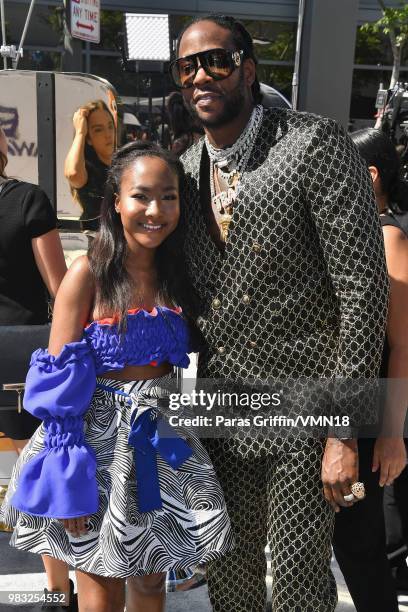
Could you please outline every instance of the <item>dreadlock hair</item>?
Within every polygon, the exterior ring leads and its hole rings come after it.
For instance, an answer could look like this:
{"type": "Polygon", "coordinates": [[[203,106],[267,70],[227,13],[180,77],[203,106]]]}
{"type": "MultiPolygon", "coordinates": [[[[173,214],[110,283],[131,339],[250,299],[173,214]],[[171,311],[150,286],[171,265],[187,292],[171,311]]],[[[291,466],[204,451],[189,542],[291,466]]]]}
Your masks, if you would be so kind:
{"type": "Polygon", "coordinates": [[[132,299],[135,293],[135,285],[126,268],[128,248],[120,216],[115,209],[116,196],[120,194],[121,182],[124,171],[139,159],[149,157],[156,157],[163,160],[178,177],[180,189],[180,203],[181,211],[179,224],[172,234],[167,237],[156,250],[156,266],[158,277],[158,303],[180,305],[187,316],[192,316],[194,295],[187,274],[183,254],[184,232],[183,199],[182,194],[185,178],[183,166],[175,154],[162,148],[154,143],[142,141],[135,141],[125,145],[114,154],[108,174],[101,211],[100,229],[91,247],[88,255],[95,288],[96,304],[99,311],[109,314],[113,313],[122,330],[126,330],[127,312],[132,305],[132,299]]]}
{"type": "MultiPolygon", "coordinates": [[[[176,52],[178,57],[181,39],[184,34],[192,25],[205,21],[209,21],[218,25],[221,27],[230,31],[233,43],[237,50],[243,50],[243,55],[244,59],[252,59],[256,65],[258,64],[251,35],[242,23],[233,17],[220,14],[208,14],[210,15],[194,18],[190,23],[186,24],[180,33],[177,42],[176,52]]],[[[262,94],[260,90],[260,84],[257,76],[255,76],[255,80],[251,87],[253,99],[255,104],[260,104],[262,100],[262,94]]]]}

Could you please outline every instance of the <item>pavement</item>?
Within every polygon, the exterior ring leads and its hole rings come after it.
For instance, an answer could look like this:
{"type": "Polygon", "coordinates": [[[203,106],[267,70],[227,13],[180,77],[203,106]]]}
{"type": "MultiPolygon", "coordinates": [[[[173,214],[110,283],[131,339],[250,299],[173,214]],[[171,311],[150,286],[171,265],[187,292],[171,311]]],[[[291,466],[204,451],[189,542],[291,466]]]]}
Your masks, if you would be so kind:
{"type": "MultiPolygon", "coordinates": [[[[10,534],[0,531],[0,612],[29,612],[35,608],[30,607],[21,607],[6,605],[1,603],[4,599],[3,591],[42,591],[46,585],[46,579],[41,559],[38,555],[27,553],[14,549],[8,545],[10,534]]],[[[207,587],[203,586],[187,592],[174,592],[168,593],[167,598],[166,612],[211,612],[211,607],[208,597],[207,587]]],[[[355,608],[335,559],[332,559],[332,569],[337,582],[339,602],[335,612],[355,612],[355,608]]],[[[191,356],[191,366],[184,375],[185,379],[194,378],[196,366],[195,356],[191,356]]],[[[400,612],[408,612],[408,595],[400,597],[400,612]]],[[[269,570],[266,580],[269,594],[271,589],[272,581],[269,570]]],[[[75,574],[72,570],[70,576],[75,583],[75,574]]],[[[270,566],[270,556],[267,550],[268,566],[270,566]]]]}
{"type": "MultiPolygon", "coordinates": [[[[42,591],[46,584],[46,580],[41,560],[38,555],[27,553],[11,548],[8,544],[10,537],[10,533],[0,532],[0,600],[3,600],[1,591],[42,591]]],[[[205,586],[186,592],[174,592],[168,594],[166,612],[211,612],[211,608],[206,587],[205,586]]],[[[343,577],[334,559],[332,567],[338,586],[339,602],[336,612],[354,612],[355,608],[345,585],[343,577]]],[[[19,609],[23,612],[28,612],[34,608],[0,604],[0,612],[15,612],[19,609]]],[[[401,598],[400,612],[408,612],[408,596],[401,598]]],[[[271,578],[268,574],[267,583],[270,591],[271,583],[271,578]]],[[[75,583],[75,573],[71,571],[71,576],[75,583]]]]}

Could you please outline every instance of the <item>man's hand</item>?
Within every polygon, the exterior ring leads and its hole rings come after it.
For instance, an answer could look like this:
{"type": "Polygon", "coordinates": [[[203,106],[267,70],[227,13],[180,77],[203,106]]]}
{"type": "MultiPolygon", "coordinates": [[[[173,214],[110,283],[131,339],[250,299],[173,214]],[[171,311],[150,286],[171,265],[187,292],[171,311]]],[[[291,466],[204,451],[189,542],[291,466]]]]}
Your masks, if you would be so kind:
{"type": "Polygon", "coordinates": [[[326,443],[322,464],[322,479],[325,499],[328,501],[336,512],[340,512],[340,507],[351,507],[355,502],[346,502],[343,497],[351,494],[351,485],[358,481],[358,453],[357,440],[341,440],[334,438],[329,438],[326,443]]]}
{"type": "Polygon", "coordinates": [[[380,475],[379,484],[382,488],[385,485],[391,485],[400,474],[405,467],[407,462],[407,457],[405,445],[403,438],[384,437],[380,436],[375,443],[373,458],[372,471],[375,472],[380,468],[380,475]]]}
{"type": "Polygon", "coordinates": [[[73,536],[77,538],[87,533],[88,531],[87,523],[89,517],[84,516],[70,519],[60,519],[63,524],[65,530],[69,532],[73,536]]]}

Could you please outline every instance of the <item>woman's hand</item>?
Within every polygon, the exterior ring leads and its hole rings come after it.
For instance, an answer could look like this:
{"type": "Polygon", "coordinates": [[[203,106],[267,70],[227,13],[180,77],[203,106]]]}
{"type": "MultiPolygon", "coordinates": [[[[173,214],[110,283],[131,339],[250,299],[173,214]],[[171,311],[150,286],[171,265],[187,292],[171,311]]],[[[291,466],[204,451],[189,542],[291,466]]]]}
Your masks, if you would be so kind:
{"type": "Polygon", "coordinates": [[[373,458],[372,471],[375,472],[380,468],[380,475],[379,484],[382,488],[385,485],[391,485],[400,474],[406,465],[407,459],[405,444],[403,438],[382,437],[380,436],[376,441],[374,449],[373,458]]]}
{"type": "Polygon", "coordinates": [[[85,159],[85,148],[88,131],[88,118],[89,112],[86,108],[80,107],[74,114],[73,119],[73,123],[75,131],[75,136],[69,151],[65,160],[64,169],[64,174],[72,189],[79,189],[88,183],[88,176],[85,159]]]}
{"type": "Polygon", "coordinates": [[[73,536],[77,538],[81,536],[86,534],[88,530],[88,525],[87,525],[89,517],[84,516],[70,519],[60,519],[63,525],[65,530],[67,531],[73,536]]]}
{"type": "Polygon", "coordinates": [[[74,113],[73,120],[73,124],[77,135],[81,135],[86,136],[88,132],[88,117],[89,111],[86,109],[81,107],[74,113]]]}

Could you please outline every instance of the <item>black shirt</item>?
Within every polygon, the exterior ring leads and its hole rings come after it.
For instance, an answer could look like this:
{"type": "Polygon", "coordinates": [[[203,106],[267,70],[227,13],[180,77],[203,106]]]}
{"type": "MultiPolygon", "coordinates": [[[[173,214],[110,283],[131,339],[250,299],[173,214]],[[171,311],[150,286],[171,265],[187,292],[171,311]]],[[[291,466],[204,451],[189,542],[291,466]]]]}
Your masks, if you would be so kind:
{"type": "Polygon", "coordinates": [[[46,289],[36,265],[31,243],[32,239],[47,233],[56,228],[57,222],[55,211],[46,195],[38,186],[15,180],[10,180],[3,184],[3,188],[0,194],[0,325],[37,324],[48,323],[48,309],[46,289]]]}
{"type": "MultiPolygon", "coordinates": [[[[399,214],[391,212],[381,215],[380,218],[382,227],[387,226],[394,226],[400,229],[408,237],[408,213],[403,213],[399,214]]],[[[389,352],[389,346],[387,337],[386,336],[384,347],[380,371],[380,378],[387,378],[388,370],[389,352]]]]}
{"type": "Polygon", "coordinates": [[[102,162],[96,155],[93,155],[91,160],[85,162],[88,178],[87,183],[81,188],[76,190],[78,200],[83,210],[83,212],[80,218],[83,222],[82,225],[83,229],[98,231],[99,227],[99,222],[100,212],[104,191],[105,184],[109,167],[102,162]]]}

